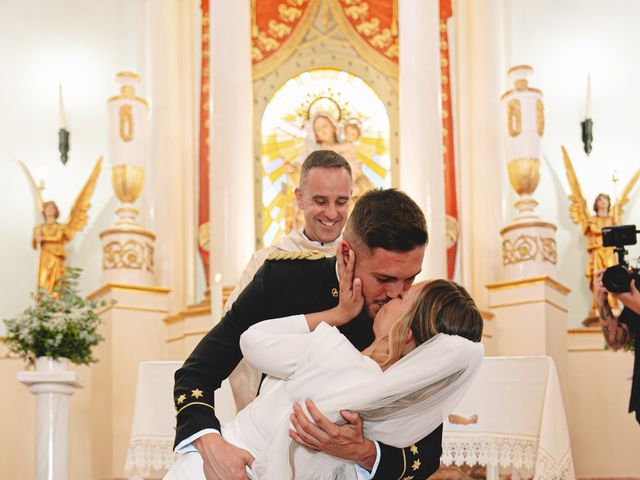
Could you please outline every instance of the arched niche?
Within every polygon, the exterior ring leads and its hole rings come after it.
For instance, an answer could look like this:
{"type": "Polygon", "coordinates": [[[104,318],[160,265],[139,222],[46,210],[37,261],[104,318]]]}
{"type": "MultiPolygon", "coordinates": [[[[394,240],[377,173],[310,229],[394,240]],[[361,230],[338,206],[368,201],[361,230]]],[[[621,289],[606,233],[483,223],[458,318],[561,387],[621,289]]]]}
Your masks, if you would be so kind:
{"type": "Polygon", "coordinates": [[[253,137],[254,147],[254,182],[256,222],[256,248],[262,247],[262,217],[263,213],[262,196],[262,120],[267,106],[278,90],[287,80],[308,71],[326,68],[344,71],[357,77],[370,86],[381,100],[386,110],[389,122],[390,172],[390,186],[397,186],[398,170],[398,86],[397,79],[385,75],[375,68],[356,52],[338,27],[333,23],[320,26],[317,20],[291,57],[281,64],[270,73],[254,81],[253,137]]]}

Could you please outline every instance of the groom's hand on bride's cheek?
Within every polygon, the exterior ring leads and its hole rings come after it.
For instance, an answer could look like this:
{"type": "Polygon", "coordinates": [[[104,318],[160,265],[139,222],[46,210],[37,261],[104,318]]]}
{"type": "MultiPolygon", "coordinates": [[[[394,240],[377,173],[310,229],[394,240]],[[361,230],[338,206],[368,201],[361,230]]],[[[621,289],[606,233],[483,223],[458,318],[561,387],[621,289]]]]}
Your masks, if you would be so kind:
{"type": "Polygon", "coordinates": [[[347,423],[343,425],[338,425],[332,422],[323,415],[311,400],[307,400],[305,404],[312,420],[308,418],[298,403],[294,404],[291,421],[296,431],[290,430],[290,435],[293,440],[311,449],[322,451],[336,457],[352,461],[369,470],[373,468],[376,458],[377,452],[374,442],[364,437],[362,420],[357,413],[346,411],[341,412],[342,417],[347,423]]]}

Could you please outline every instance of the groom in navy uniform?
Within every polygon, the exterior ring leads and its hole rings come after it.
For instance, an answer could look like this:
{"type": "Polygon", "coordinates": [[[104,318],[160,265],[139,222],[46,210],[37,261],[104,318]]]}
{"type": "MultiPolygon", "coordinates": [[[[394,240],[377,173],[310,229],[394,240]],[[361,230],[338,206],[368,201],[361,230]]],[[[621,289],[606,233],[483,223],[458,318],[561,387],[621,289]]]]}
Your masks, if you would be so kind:
{"type": "MultiPolygon", "coordinates": [[[[177,413],[176,452],[185,452],[197,449],[204,461],[204,470],[207,480],[247,479],[245,465],[250,465],[253,459],[250,453],[226,442],[219,433],[221,424],[215,415],[214,392],[243,358],[239,346],[239,336],[253,324],[267,319],[326,310],[337,306],[339,287],[337,273],[336,257],[326,258],[311,252],[298,252],[267,260],[224,317],[203,339],[175,375],[174,400],[177,413]]],[[[373,341],[372,319],[385,303],[407,291],[420,271],[428,236],[425,218],[419,207],[404,193],[390,189],[370,191],[358,200],[345,228],[344,239],[338,247],[345,259],[352,250],[356,259],[354,277],[361,278],[364,307],[360,315],[339,329],[360,351],[373,341]]],[[[363,434],[362,421],[355,412],[343,412],[345,425],[334,424],[324,417],[311,402],[306,405],[314,420],[307,419],[298,405],[293,408],[295,432],[291,438],[306,446],[358,464],[358,478],[379,480],[427,478],[438,469],[441,452],[442,426],[414,445],[397,448],[367,439],[363,434]]]]}

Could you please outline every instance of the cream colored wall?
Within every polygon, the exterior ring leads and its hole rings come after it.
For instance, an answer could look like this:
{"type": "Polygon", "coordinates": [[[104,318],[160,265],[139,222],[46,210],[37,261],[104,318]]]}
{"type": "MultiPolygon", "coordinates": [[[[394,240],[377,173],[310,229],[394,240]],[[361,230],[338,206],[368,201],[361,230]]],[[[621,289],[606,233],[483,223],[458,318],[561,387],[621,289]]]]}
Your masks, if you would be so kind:
{"type": "Polygon", "coordinates": [[[604,339],[599,329],[569,331],[568,338],[569,378],[570,392],[565,401],[571,439],[573,457],[578,478],[605,478],[627,477],[640,478],[640,467],[638,463],[638,447],[640,443],[640,429],[633,414],[627,413],[631,383],[627,377],[633,367],[633,354],[629,352],[616,352],[604,350],[604,339]]]}
{"type": "MultiPolygon", "coordinates": [[[[152,115],[148,165],[152,165],[139,204],[146,227],[156,232],[156,281],[173,289],[171,308],[176,311],[194,298],[194,280],[186,262],[193,257],[194,220],[193,143],[193,71],[192,52],[193,16],[198,3],[191,0],[140,0],[88,1],[54,0],[46,2],[0,2],[0,55],[6,68],[0,81],[0,105],[4,106],[0,122],[0,199],[0,223],[5,226],[0,247],[3,274],[0,278],[0,319],[13,316],[27,306],[35,283],[38,255],[31,248],[31,231],[37,220],[28,183],[12,156],[25,160],[36,177],[46,179],[45,199],[57,200],[63,220],[99,154],[105,154],[103,170],[92,200],[89,225],[69,246],[68,264],[85,268],[80,286],[86,295],[100,286],[101,260],[99,233],[111,224],[116,203],[110,183],[110,163],[107,154],[107,123],[106,100],[117,93],[114,74],[125,69],[142,74],[140,95],[149,99],[152,115]],[[65,168],[59,161],[57,147],[59,81],[63,83],[67,122],[71,135],[70,159],[65,168]]],[[[121,477],[133,405],[133,394],[138,361],[163,358],[163,335],[149,336],[149,312],[133,311],[129,323],[110,337],[121,347],[110,354],[107,344],[95,352],[102,362],[93,367],[76,367],[85,388],[75,393],[70,402],[70,478],[74,480],[121,477]],[[121,349],[129,341],[145,341],[136,349],[121,349]],[[101,381],[93,384],[97,370],[101,381]]],[[[25,368],[20,360],[4,358],[4,347],[0,342],[0,379],[3,428],[0,437],[0,471],[12,478],[33,478],[35,447],[35,400],[26,388],[16,381],[16,372],[25,368]]],[[[156,314],[158,323],[167,313],[166,306],[156,314]]],[[[0,323],[0,337],[4,332],[4,324],[0,323]]]]}
{"type": "MultiPolygon", "coordinates": [[[[44,2],[0,2],[0,57],[4,66],[0,83],[0,104],[3,112],[0,118],[0,218],[3,233],[0,242],[2,273],[0,277],[0,319],[12,316],[26,307],[30,293],[35,287],[38,256],[31,248],[31,232],[35,224],[41,220],[36,214],[28,181],[13,157],[23,160],[37,179],[45,179],[44,198],[56,200],[61,211],[61,221],[65,221],[71,204],[89,175],[98,156],[107,153],[107,128],[106,99],[118,92],[114,78],[117,71],[137,69],[135,24],[136,20],[135,1],[125,0],[78,2],[71,0],[56,0],[44,2]],[[63,85],[67,124],[71,132],[69,161],[65,167],[59,160],[58,145],[58,83],[63,85]]],[[[82,286],[86,293],[99,287],[101,262],[98,235],[111,221],[114,204],[110,181],[109,162],[106,158],[101,176],[93,196],[89,222],[84,232],[78,234],[69,246],[68,264],[84,268],[82,286]]],[[[4,331],[4,324],[0,323],[0,336],[4,331]]]]}
{"type": "MultiPolygon", "coordinates": [[[[456,89],[462,233],[462,280],[482,305],[486,306],[485,284],[504,279],[502,274],[499,230],[514,218],[515,211],[511,205],[516,197],[508,183],[503,145],[505,137],[504,107],[500,105],[499,96],[509,88],[506,70],[513,65],[530,64],[535,70],[531,85],[544,92],[546,126],[542,142],[543,158],[540,184],[534,196],[539,200],[538,214],[546,220],[557,224],[558,280],[572,290],[569,299],[569,326],[577,326],[586,318],[591,299],[584,273],[586,262],[586,241],[569,216],[567,196],[569,192],[559,145],[568,147],[589,206],[598,192],[614,193],[611,175],[616,169],[622,181],[618,184],[618,193],[639,166],[636,150],[637,128],[633,116],[640,106],[640,97],[634,94],[640,67],[634,60],[640,35],[635,21],[640,14],[640,3],[632,1],[601,2],[597,0],[475,0],[471,2],[456,0],[454,6],[456,69],[459,81],[456,89]],[[588,158],[582,150],[579,124],[585,113],[587,72],[592,76],[594,131],[593,151],[588,158]]],[[[626,207],[624,222],[640,224],[640,184],[626,207]]],[[[632,256],[640,256],[640,247],[631,248],[632,256]]]]}
{"type": "MultiPolygon", "coordinates": [[[[506,67],[524,63],[533,66],[535,70],[531,85],[542,90],[544,94],[546,125],[542,145],[544,157],[541,182],[534,196],[540,201],[539,215],[558,225],[557,240],[559,281],[573,290],[569,297],[569,326],[577,326],[586,318],[591,299],[584,273],[586,262],[586,242],[578,226],[572,223],[569,216],[567,195],[569,191],[559,145],[567,146],[589,206],[600,191],[615,196],[611,176],[615,169],[619,174],[618,194],[640,164],[637,151],[637,129],[635,114],[640,108],[640,96],[636,94],[640,65],[635,60],[640,37],[636,22],[640,15],[640,3],[632,0],[617,0],[613,2],[602,2],[598,0],[503,0],[506,67]],[[580,124],[585,115],[587,75],[591,72],[594,130],[593,152],[587,157],[582,148],[580,124]]],[[[640,186],[638,184],[625,209],[624,222],[640,224],[640,186]]],[[[635,256],[640,255],[640,247],[631,249],[635,256]]]]}
{"type": "MultiPolygon", "coordinates": [[[[83,268],[81,287],[86,294],[100,287],[101,257],[99,234],[113,223],[116,203],[110,180],[110,161],[107,150],[107,99],[118,92],[114,74],[128,69],[141,74],[143,81],[138,93],[149,100],[151,113],[150,130],[145,186],[138,204],[145,227],[157,234],[155,272],[156,283],[172,288],[171,309],[177,311],[195,299],[194,137],[194,61],[193,26],[198,4],[192,0],[137,0],[91,1],[53,0],[46,2],[0,2],[0,55],[6,68],[0,81],[0,104],[4,107],[0,120],[0,200],[5,207],[0,210],[0,225],[7,226],[0,243],[2,271],[12,273],[0,276],[0,319],[13,316],[28,306],[30,292],[35,288],[38,253],[31,249],[31,229],[41,220],[36,213],[28,181],[13,157],[23,160],[36,178],[45,180],[44,198],[56,200],[61,211],[60,221],[65,221],[73,201],[82,187],[99,155],[105,156],[101,175],[92,199],[88,225],[68,245],[67,264],[83,268]],[[67,125],[71,132],[69,161],[65,167],[58,159],[58,83],[63,85],[67,125]]],[[[0,323],[0,336],[4,331],[4,324],[0,323]]]]}

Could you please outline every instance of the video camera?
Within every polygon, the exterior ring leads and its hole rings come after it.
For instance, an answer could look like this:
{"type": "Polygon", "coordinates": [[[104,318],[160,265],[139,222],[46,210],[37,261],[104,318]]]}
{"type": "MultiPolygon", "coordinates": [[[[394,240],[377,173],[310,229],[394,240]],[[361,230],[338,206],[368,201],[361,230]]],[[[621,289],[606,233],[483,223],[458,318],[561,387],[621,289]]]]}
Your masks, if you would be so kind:
{"type": "Polygon", "coordinates": [[[618,264],[610,267],[606,269],[603,275],[603,284],[608,291],[615,293],[630,292],[630,281],[634,278],[636,288],[640,289],[640,269],[631,267],[625,259],[625,255],[629,252],[624,247],[627,245],[635,245],[637,242],[636,234],[640,232],[635,225],[619,225],[621,226],[602,227],[603,247],[613,247],[618,257],[618,264]]]}

